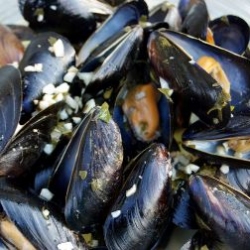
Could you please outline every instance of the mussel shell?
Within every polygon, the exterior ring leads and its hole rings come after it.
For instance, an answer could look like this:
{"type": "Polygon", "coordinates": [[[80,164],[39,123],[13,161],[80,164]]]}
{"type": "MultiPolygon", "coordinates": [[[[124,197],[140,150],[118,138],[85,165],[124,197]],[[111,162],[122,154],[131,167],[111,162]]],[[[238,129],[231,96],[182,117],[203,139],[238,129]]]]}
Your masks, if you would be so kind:
{"type": "Polygon", "coordinates": [[[209,16],[206,4],[204,0],[180,0],[179,3],[178,7],[182,20],[181,30],[182,32],[204,40],[206,39],[207,29],[209,20],[209,16]]]}
{"type": "Polygon", "coordinates": [[[66,243],[70,244],[73,248],[78,249],[87,249],[84,245],[83,241],[79,239],[77,235],[66,227],[61,216],[54,208],[35,197],[30,194],[26,194],[15,188],[11,186],[2,179],[1,178],[0,199],[1,209],[25,236],[31,243],[34,246],[38,249],[54,249],[54,250],[58,249],[59,244],[66,243]]]}
{"type": "Polygon", "coordinates": [[[213,233],[221,242],[226,244],[228,249],[235,249],[235,246],[245,249],[249,249],[249,241],[247,240],[250,228],[249,225],[249,211],[250,207],[249,198],[242,193],[235,190],[221,182],[213,178],[206,176],[196,176],[190,179],[189,184],[190,194],[196,207],[197,216],[202,219],[203,225],[213,232],[213,233]]]}
{"type": "Polygon", "coordinates": [[[234,164],[243,166],[248,166],[249,161],[250,157],[250,152],[245,150],[241,152],[233,147],[227,146],[229,142],[235,141],[235,143],[240,140],[249,140],[249,128],[250,130],[249,117],[247,116],[235,116],[230,119],[228,124],[222,128],[216,128],[212,129],[199,122],[193,124],[184,132],[183,137],[183,143],[186,149],[205,158],[212,163],[219,163],[234,164]]]}
{"type": "Polygon", "coordinates": [[[167,38],[163,32],[156,31],[151,34],[148,44],[148,51],[150,59],[155,71],[168,82],[170,87],[175,91],[177,102],[183,102],[187,110],[193,112],[204,122],[209,125],[216,126],[222,126],[228,123],[230,116],[230,110],[229,101],[223,90],[209,74],[195,63],[190,56],[180,49],[177,45],[167,38]]]}
{"type": "Polygon", "coordinates": [[[75,42],[82,41],[86,40],[89,36],[96,28],[96,19],[93,14],[91,10],[96,10],[100,8],[99,15],[101,10],[101,7],[105,6],[104,11],[104,15],[108,15],[112,13],[112,10],[103,4],[98,1],[94,0],[71,0],[70,2],[66,0],[55,0],[51,1],[43,0],[19,0],[19,5],[21,12],[26,20],[28,21],[31,28],[35,30],[48,30],[56,32],[61,34],[65,36],[71,40],[75,42]]]}
{"type": "Polygon", "coordinates": [[[169,24],[170,29],[178,31],[179,29],[180,31],[181,22],[181,18],[178,10],[176,6],[168,1],[165,1],[155,6],[150,10],[149,15],[148,21],[152,23],[161,22],[165,22],[169,24]]]}
{"type": "Polygon", "coordinates": [[[66,72],[68,68],[74,61],[75,51],[74,49],[67,39],[60,35],[52,32],[38,34],[35,39],[31,41],[31,42],[26,50],[23,58],[20,63],[19,68],[21,72],[23,81],[23,114],[28,116],[34,109],[34,105],[33,101],[40,98],[43,89],[46,85],[51,84],[55,85],[63,82],[63,77],[66,72]],[[58,57],[52,52],[49,49],[56,40],[57,42],[60,38],[63,44],[64,53],[62,57],[58,57]],[[27,67],[35,67],[35,65],[39,65],[43,68],[40,70],[27,70],[27,67]]]}
{"type": "MultiPolygon", "coordinates": [[[[169,99],[161,92],[157,88],[147,77],[147,72],[148,68],[140,66],[137,64],[130,72],[127,78],[126,82],[118,93],[115,105],[113,112],[113,117],[115,121],[118,125],[120,129],[121,133],[125,156],[129,159],[134,157],[141,151],[148,147],[150,143],[155,142],[163,143],[168,149],[171,147],[173,136],[173,105],[170,99],[169,99]],[[149,113],[154,109],[142,109],[142,106],[139,106],[140,101],[138,97],[137,107],[132,105],[130,109],[135,113],[134,116],[137,117],[138,122],[129,122],[128,114],[124,113],[122,106],[125,101],[125,99],[130,97],[130,90],[136,87],[136,86],[141,87],[145,86],[150,86],[158,93],[159,99],[155,101],[157,106],[157,112],[149,113]],[[152,123],[156,122],[157,113],[158,111],[159,121],[159,125],[158,129],[154,133],[155,137],[149,138],[147,134],[148,129],[139,129],[141,123],[149,124],[148,125],[150,128],[150,119],[153,119],[152,123]]],[[[143,94],[143,87],[142,90],[138,95],[143,94]]],[[[147,93],[145,98],[147,101],[147,93]]],[[[150,101],[147,105],[151,105],[150,101]]]]}
{"type": "Polygon", "coordinates": [[[21,42],[16,36],[7,26],[1,25],[0,26],[0,52],[1,50],[0,59],[0,67],[9,64],[16,62],[19,62],[22,58],[24,52],[24,48],[21,42]]]}
{"type": "Polygon", "coordinates": [[[250,84],[249,86],[250,78],[249,74],[250,66],[250,62],[245,58],[230,52],[217,46],[213,46],[207,43],[189,36],[169,30],[165,30],[164,34],[167,38],[191,55],[194,61],[196,61],[203,56],[208,56],[214,58],[218,62],[219,62],[225,73],[230,83],[231,106],[234,108],[233,113],[244,114],[249,114],[248,97],[250,90],[250,84]]]}
{"type": "Polygon", "coordinates": [[[216,45],[217,45],[238,54],[243,54],[246,50],[249,42],[250,32],[249,26],[246,21],[241,18],[237,16],[229,15],[228,15],[212,20],[209,24],[209,26],[213,33],[213,37],[216,45]]]}
{"type": "Polygon", "coordinates": [[[114,13],[94,32],[84,44],[81,49],[78,55],[78,59],[77,64],[82,69],[89,59],[92,55],[98,47],[107,42],[110,44],[110,40],[113,42],[116,38],[124,34],[124,29],[128,26],[130,26],[138,24],[141,17],[148,14],[147,4],[143,1],[135,2],[137,1],[132,1],[122,5],[118,7],[114,13]]]}
{"type": "Polygon", "coordinates": [[[120,132],[118,127],[112,119],[102,120],[106,111],[102,108],[96,107],[82,122],[77,129],[69,144],[62,161],[66,168],[70,168],[72,172],[68,187],[64,212],[67,223],[72,228],[79,231],[87,231],[103,221],[120,185],[121,185],[123,152],[120,132]]]}
{"type": "Polygon", "coordinates": [[[0,176],[17,177],[24,173],[28,171],[38,159],[41,155],[46,144],[49,143],[51,138],[50,135],[52,131],[55,127],[58,121],[57,117],[57,113],[62,109],[63,103],[57,103],[39,113],[23,126],[21,130],[11,140],[8,145],[2,153],[0,160],[0,176]],[[51,113],[49,112],[54,111],[51,113]]]}
{"type": "Polygon", "coordinates": [[[162,144],[152,144],[148,148],[139,155],[131,163],[133,168],[122,189],[108,216],[104,225],[104,236],[108,249],[151,249],[160,237],[163,229],[169,225],[169,219],[171,215],[171,205],[172,199],[170,175],[172,171],[169,154],[166,149],[162,144]]]}
{"type": "Polygon", "coordinates": [[[93,72],[93,76],[85,89],[85,93],[95,94],[111,86],[115,88],[119,86],[120,81],[123,79],[134,64],[135,60],[137,57],[143,37],[143,29],[138,25],[131,29],[131,30],[124,39],[113,51],[104,61],[100,67],[95,71],[93,72]]]}
{"type": "Polygon", "coordinates": [[[22,92],[21,76],[19,70],[11,66],[7,66],[0,68],[0,104],[1,102],[0,109],[0,155],[3,150],[9,141],[11,137],[14,133],[19,121],[21,112],[22,92]]]}

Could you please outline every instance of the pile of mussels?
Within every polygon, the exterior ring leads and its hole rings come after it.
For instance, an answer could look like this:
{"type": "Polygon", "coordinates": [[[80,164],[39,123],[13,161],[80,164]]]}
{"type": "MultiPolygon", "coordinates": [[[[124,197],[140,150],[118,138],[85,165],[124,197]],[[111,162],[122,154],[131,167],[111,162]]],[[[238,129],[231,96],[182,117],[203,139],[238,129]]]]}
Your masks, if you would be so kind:
{"type": "Polygon", "coordinates": [[[165,249],[172,234],[174,228],[194,229],[194,236],[180,249],[250,249],[250,162],[250,98],[250,66],[248,46],[250,33],[248,24],[238,16],[228,15],[211,21],[204,0],[181,0],[177,6],[165,2],[149,10],[144,0],[125,1],[71,0],[19,0],[20,10],[30,27],[14,26],[0,26],[0,185],[0,249],[56,249],[60,250],[85,249],[165,249]]]}

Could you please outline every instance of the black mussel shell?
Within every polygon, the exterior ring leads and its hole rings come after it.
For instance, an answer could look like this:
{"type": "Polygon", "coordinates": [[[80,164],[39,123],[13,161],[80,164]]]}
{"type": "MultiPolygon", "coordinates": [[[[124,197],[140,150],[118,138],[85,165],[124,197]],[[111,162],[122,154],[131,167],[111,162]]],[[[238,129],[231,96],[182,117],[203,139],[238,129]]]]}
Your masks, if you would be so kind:
{"type": "Polygon", "coordinates": [[[191,239],[180,248],[180,250],[189,250],[208,249],[212,250],[219,249],[228,249],[228,246],[226,246],[217,239],[213,232],[208,231],[204,230],[198,230],[192,237],[192,239],[191,239]]]}
{"type": "MultiPolygon", "coordinates": [[[[95,107],[88,116],[84,119],[75,132],[59,164],[59,168],[63,167],[72,172],[68,186],[64,211],[66,220],[69,226],[75,230],[88,232],[92,227],[102,223],[121,183],[123,152],[120,132],[118,127],[109,116],[107,108],[103,107],[95,107]]],[[[61,178],[65,180],[63,175],[61,178]]]]}
{"type": "Polygon", "coordinates": [[[126,37],[120,43],[104,61],[100,67],[95,71],[93,72],[93,76],[85,89],[85,93],[89,93],[95,96],[99,92],[111,86],[114,88],[118,88],[120,81],[125,77],[128,72],[133,66],[139,52],[140,46],[143,39],[143,29],[138,25],[134,27],[128,32],[126,37]]]}
{"type": "Polygon", "coordinates": [[[170,88],[172,88],[176,97],[176,102],[182,102],[188,112],[190,111],[196,114],[202,121],[211,126],[223,126],[227,124],[230,118],[230,113],[229,96],[226,92],[216,81],[216,80],[194,62],[192,58],[182,50],[174,43],[165,36],[165,34],[155,30],[150,36],[148,44],[148,51],[151,62],[156,72],[169,83],[170,88]]]}
{"type": "Polygon", "coordinates": [[[171,177],[172,169],[169,154],[166,149],[162,144],[152,144],[139,155],[130,163],[133,168],[123,187],[106,220],[104,226],[104,235],[106,244],[109,249],[152,249],[152,248],[160,237],[164,229],[169,225],[169,221],[171,214],[172,192],[171,191],[171,177]]]}
{"type": "Polygon", "coordinates": [[[7,26],[1,25],[0,26],[0,52],[1,50],[0,59],[0,67],[9,64],[16,62],[17,63],[22,59],[24,52],[24,48],[21,42],[16,36],[7,26]]]}
{"type": "Polygon", "coordinates": [[[214,236],[222,243],[227,245],[227,249],[235,249],[235,246],[239,247],[243,249],[247,249],[250,247],[248,237],[250,228],[249,217],[249,210],[250,208],[249,197],[240,192],[237,191],[216,179],[206,176],[195,176],[190,179],[189,184],[190,195],[195,205],[195,209],[198,217],[202,220],[201,227],[206,230],[212,231],[214,236]]]}
{"type": "MultiPolygon", "coordinates": [[[[82,240],[75,233],[68,229],[59,213],[52,207],[48,204],[29,194],[21,192],[21,191],[13,187],[1,178],[0,191],[0,197],[1,212],[5,214],[36,249],[42,249],[53,250],[59,249],[60,246],[67,245],[73,249],[87,249],[82,240]]],[[[12,240],[9,237],[8,240],[12,240]]]]}
{"type": "Polygon", "coordinates": [[[227,50],[221,48],[217,46],[213,46],[207,43],[189,36],[169,30],[165,30],[164,35],[175,44],[179,46],[183,50],[187,52],[192,58],[196,62],[202,58],[207,57],[212,58],[220,65],[229,81],[230,85],[231,106],[232,106],[234,114],[242,114],[242,115],[250,113],[248,104],[249,98],[248,98],[250,91],[250,78],[249,74],[250,68],[250,64],[249,60],[234,53],[231,53],[227,50]]]}
{"type": "Polygon", "coordinates": [[[226,49],[238,54],[242,54],[246,51],[249,41],[250,34],[250,30],[248,25],[246,21],[241,18],[237,16],[229,15],[212,20],[209,24],[209,26],[212,31],[215,44],[226,49]]]}
{"type": "Polygon", "coordinates": [[[103,1],[108,3],[113,6],[117,6],[125,2],[125,0],[103,0],[103,1]]]}
{"type": "Polygon", "coordinates": [[[96,19],[93,12],[98,10],[97,14],[98,16],[102,15],[107,16],[111,14],[112,12],[111,8],[100,2],[95,0],[70,0],[72,1],[64,0],[19,0],[19,6],[22,14],[27,21],[28,21],[31,28],[38,31],[53,31],[59,33],[63,35],[72,41],[77,42],[86,40],[96,28],[96,19]]]}
{"type": "Polygon", "coordinates": [[[78,59],[77,64],[82,69],[90,58],[93,58],[92,54],[101,46],[105,43],[111,44],[119,37],[126,32],[126,27],[138,24],[140,20],[141,16],[148,16],[148,11],[146,3],[143,1],[132,1],[122,5],[118,7],[114,13],[94,32],[84,44],[81,49],[78,55],[78,59]]]}
{"type": "Polygon", "coordinates": [[[57,114],[62,107],[64,103],[57,103],[42,111],[35,116],[21,128],[21,129],[10,141],[8,145],[2,153],[0,157],[0,176],[17,177],[24,173],[28,171],[39,158],[41,155],[46,144],[50,142],[50,134],[57,124],[58,119],[57,114]]]}
{"type": "Polygon", "coordinates": [[[15,131],[19,121],[21,112],[22,92],[21,76],[19,70],[11,66],[5,66],[0,69],[0,126],[0,154],[4,149],[15,131]]]}
{"type": "Polygon", "coordinates": [[[212,129],[208,127],[200,122],[197,122],[193,124],[184,132],[183,137],[183,143],[188,150],[203,157],[208,159],[211,163],[219,163],[219,162],[228,164],[232,163],[243,166],[247,166],[250,158],[249,138],[250,120],[248,116],[233,116],[230,120],[226,126],[222,128],[216,128],[212,129]]]}
{"type": "Polygon", "coordinates": [[[182,0],[180,1],[179,2],[178,8],[182,19],[181,31],[185,33],[201,39],[206,40],[207,30],[209,20],[209,16],[206,4],[204,0],[182,0]]]}
{"type": "Polygon", "coordinates": [[[37,35],[35,39],[31,41],[31,42],[26,50],[23,58],[20,63],[19,68],[21,72],[23,81],[23,111],[22,109],[23,116],[22,122],[27,121],[27,117],[29,118],[30,114],[34,111],[34,101],[40,98],[44,87],[49,84],[53,84],[55,85],[63,82],[63,77],[66,72],[68,68],[74,61],[75,51],[74,49],[67,39],[60,35],[52,32],[44,33],[37,35]]]}
{"type": "Polygon", "coordinates": [[[178,10],[176,6],[168,1],[165,1],[155,6],[150,10],[149,14],[148,21],[152,23],[158,23],[165,22],[169,24],[169,28],[176,31],[180,30],[181,22],[181,18],[178,10]]]}

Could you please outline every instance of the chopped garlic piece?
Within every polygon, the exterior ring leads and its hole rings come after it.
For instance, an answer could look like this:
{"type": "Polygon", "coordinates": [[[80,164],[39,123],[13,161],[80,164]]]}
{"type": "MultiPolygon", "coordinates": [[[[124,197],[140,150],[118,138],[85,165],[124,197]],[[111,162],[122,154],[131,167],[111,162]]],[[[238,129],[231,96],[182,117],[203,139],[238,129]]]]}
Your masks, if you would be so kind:
{"type": "Polygon", "coordinates": [[[42,72],[43,70],[43,64],[39,63],[36,64],[32,65],[29,65],[24,68],[25,73],[26,72],[42,72]]]}
{"type": "Polygon", "coordinates": [[[49,84],[47,84],[43,89],[43,93],[46,94],[51,94],[55,93],[55,86],[51,83],[49,84]]]}
{"type": "Polygon", "coordinates": [[[64,242],[66,243],[61,243],[57,245],[58,250],[73,250],[74,248],[73,244],[70,242],[64,242]]]}
{"type": "Polygon", "coordinates": [[[126,197],[132,196],[134,193],[135,195],[135,193],[137,189],[136,184],[134,184],[130,189],[126,190],[126,197]]]}
{"type": "Polygon", "coordinates": [[[229,166],[225,164],[222,164],[220,168],[220,171],[224,174],[228,174],[229,172],[229,166]]]}
{"type": "Polygon", "coordinates": [[[68,93],[70,88],[70,87],[67,83],[64,83],[60,84],[60,85],[56,87],[55,92],[58,93],[68,93]]]}
{"type": "MultiPolygon", "coordinates": [[[[42,200],[48,201],[52,200],[52,199],[54,195],[49,189],[45,188],[43,188],[40,193],[39,196],[39,198],[44,199],[42,200]]],[[[46,210],[48,211],[47,213],[45,209],[43,212],[44,214],[44,211],[47,216],[44,217],[48,217],[49,213],[48,212],[50,211],[46,210]]]]}
{"type": "Polygon", "coordinates": [[[75,78],[76,74],[75,72],[70,72],[66,73],[63,79],[63,80],[67,82],[72,83],[74,78],[75,78]]]}
{"type": "Polygon", "coordinates": [[[72,131],[73,129],[73,124],[71,123],[66,123],[65,122],[64,127],[67,131],[72,131]]]}
{"type": "Polygon", "coordinates": [[[58,39],[53,45],[53,51],[56,57],[63,57],[64,55],[64,45],[61,39],[58,39]]]}
{"type": "Polygon", "coordinates": [[[120,216],[121,214],[121,210],[118,210],[111,212],[111,216],[114,218],[116,218],[120,216]]]}
{"type": "Polygon", "coordinates": [[[53,151],[54,150],[54,146],[51,144],[46,144],[43,151],[48,155],[50,155],[53,151]]]}
{"type": "Polygon", "coordinates": [[[197,172],[200,168],[200,167],[194,164],[188,164],[185,168],[185,172],[190,175],[191,174],[197,172]]]}
{"type": "Polygon", "coordinates": [[[63,109],[59,114],[60,119],[62,120],[66,120],[69,116],[65,109],[63,109]]]}

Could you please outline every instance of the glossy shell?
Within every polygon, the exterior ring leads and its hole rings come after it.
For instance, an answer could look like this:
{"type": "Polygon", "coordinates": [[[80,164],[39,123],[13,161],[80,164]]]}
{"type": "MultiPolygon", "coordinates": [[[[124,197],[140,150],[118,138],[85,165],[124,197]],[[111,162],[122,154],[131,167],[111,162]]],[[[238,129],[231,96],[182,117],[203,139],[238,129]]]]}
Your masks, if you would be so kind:
{"type": "Polygon", "coordinates": [[[108,216],[104,225],[104,236],[108,249],[151,249],[160,237],[164,228],[168,226],[171,210],[172,195],[171,192],[171,182],[170,178],[172,170],[169,155],[164,146],[160,144],[153,144],[149,147],[130,163],[132,170],[108,216]]]}

